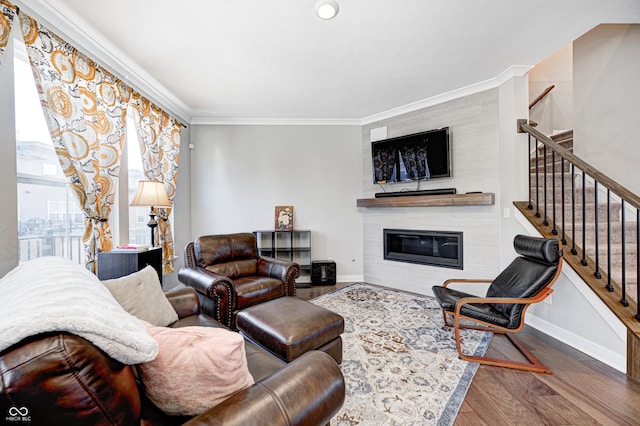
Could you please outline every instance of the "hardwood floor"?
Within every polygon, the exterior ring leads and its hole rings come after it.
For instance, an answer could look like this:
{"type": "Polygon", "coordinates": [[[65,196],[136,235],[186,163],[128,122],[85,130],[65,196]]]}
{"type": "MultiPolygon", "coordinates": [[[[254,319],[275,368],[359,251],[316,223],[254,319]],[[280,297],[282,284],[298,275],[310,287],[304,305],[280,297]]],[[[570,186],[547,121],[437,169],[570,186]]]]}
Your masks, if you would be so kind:
{"type": "MultiPolygon", "coordinates": [[[[476,373],[454,424],[458,426],[511,425],[640,425],[640,382],[530,327],[526,327],[517,337],[544,363],[553,370],[553,374],[549,375],[481,365],[476,373]]],[[[506,357],[525,360],[504,336],[494,336],[487,352],[487,356],[506,357]]],[[[324,286],[297,289],[298,297],[307,300],[350,284],[340,282],[335,286],[324,286]]]]}
{"type": "MultiPolygon", "coordinates": [[[[550,375],[486,366],[479,367],[459,412],[455,425],[576,425],[640,425],[640,383],[610,367],[530,327],[526,327],[517,337],[543,362],[554,372],[550,375]]],[[[504,336],[494,336],[486,355],[515,357],[520,356],[504,336]]]]}

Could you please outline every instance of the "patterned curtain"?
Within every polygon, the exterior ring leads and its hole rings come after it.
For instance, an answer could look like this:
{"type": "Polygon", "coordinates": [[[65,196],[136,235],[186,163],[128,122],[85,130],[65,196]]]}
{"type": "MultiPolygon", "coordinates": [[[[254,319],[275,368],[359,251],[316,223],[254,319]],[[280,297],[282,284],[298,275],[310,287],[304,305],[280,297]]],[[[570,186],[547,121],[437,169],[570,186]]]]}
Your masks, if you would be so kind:
{"type": "Polygon", "coordinates": [[[125,136],[125,122],[127,108],[131,95],[131,89],[117,78],[24,13],[19,13],[20,24],[49,129],[58,158],[84,213],[84,232],[83,239],[86,267],[95,273],[97,252],[112,250],[112,238],[109,220],[114,200],[125,136]]]}
{"type": "MultiPolygon", "coordinates": [[[[148,180],[164,182],[168,197],[173,205],[177,182],[181,130],[182,124],[138,93],[134,91],[131,102],[133,109],[135,122],[143,163],[144,172],[148,180]]],[[[155,230],[159,242],[163,250],[163,272],[168,274],[173,272],[174,260],[174,246],[169,218],[172,208],[157,208],[158,226],[155,230]]]]}
{"type": "Polygon", "coordinates": [[[0,63],[1,65],[5,50],[8,43],[13,19],[17,11],[16,7],[10,3],[4,0],[0,0],[0,63]]]}

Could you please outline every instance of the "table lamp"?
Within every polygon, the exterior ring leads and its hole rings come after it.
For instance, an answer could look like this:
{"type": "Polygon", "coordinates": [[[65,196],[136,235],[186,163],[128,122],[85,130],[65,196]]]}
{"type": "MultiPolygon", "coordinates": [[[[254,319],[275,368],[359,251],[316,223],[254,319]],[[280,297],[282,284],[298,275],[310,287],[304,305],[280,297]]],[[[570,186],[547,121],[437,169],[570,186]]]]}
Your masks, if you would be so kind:
{"type": "Polygon", "coordinates": [[[154,210],[155,207],[171,207],[171,204],[167,196],[165,187],[163,182],[144,180],[138,182],[137,192],[129,206],[144,207],[150,207],[150,219],[147,225],[151,228],[151,243],[152,247],[155,247],[154,238],[154,229],[157,225],[154,210]]]}

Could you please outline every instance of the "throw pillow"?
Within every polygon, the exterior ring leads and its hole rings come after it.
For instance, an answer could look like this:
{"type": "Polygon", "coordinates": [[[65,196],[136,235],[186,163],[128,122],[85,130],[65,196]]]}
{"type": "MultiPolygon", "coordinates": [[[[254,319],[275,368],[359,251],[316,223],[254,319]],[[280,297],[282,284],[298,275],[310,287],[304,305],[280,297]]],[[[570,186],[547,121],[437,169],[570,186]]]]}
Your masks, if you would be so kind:
{"type": "Polygon", "coordinates": [[[136,317],[157,326],[166,326],[178,320],[177,314],[164,294],[157,274],[154,268],[150,266],[147,266],[139,271],[120,278],[102,281],[102,282],[109,290],[113,296],[127,312],[136,317]]]}
{"type": "Polygon", "coordinates": [[[215,406],[233,394],[252,385],[254,380],[248,369],[244,341],[240,334],[226,329],[194,326],[175,328],[156,327],[148,323],[143,322],[151,336],[157,341],[159,348],[157,357],[152,361],[144,363],[138,366],[146,394],[157,407],[167,414],[195,416],[215,406]]]}

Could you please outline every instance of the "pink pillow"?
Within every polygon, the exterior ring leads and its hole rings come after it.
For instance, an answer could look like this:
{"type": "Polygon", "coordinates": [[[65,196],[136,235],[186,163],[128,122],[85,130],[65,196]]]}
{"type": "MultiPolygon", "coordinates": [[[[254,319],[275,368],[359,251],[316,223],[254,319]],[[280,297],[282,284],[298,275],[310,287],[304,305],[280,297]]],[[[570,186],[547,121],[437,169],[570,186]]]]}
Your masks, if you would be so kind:
{"type": "Polygon", "coordinates": [[[240,334],[225,329],[193,326],[178,328],[157,327],[141,320],[159,345],[158,356],[152,361],[140,364],[139,368],[146,393],[156,406],[168,415],[182,415],[195,416],[215,406],[233,394],[252,385],[255,381],[248,370],[244,342],[240,334]]]}

